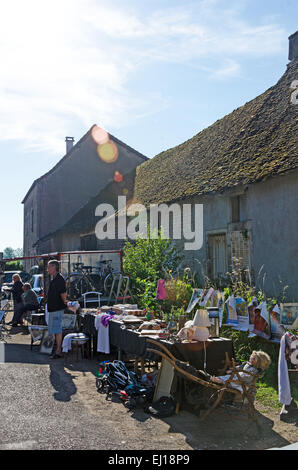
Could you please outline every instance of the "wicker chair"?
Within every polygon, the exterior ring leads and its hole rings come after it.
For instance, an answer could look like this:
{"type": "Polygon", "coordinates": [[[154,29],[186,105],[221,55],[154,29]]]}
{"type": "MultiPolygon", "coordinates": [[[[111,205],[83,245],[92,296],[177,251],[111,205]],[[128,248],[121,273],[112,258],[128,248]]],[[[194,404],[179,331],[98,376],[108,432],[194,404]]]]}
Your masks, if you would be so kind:
{"type": "MultiPolygon", "coordinates": [[[[187,364],[189,363],[178,361],[163,344],[148,337],[147,342],[154,344],[163,351],[151,348],[147,348],[147,351],[159,355],[170,363],[178,373],[185,377],[188,380],[204,386],[214,392],[213,392],[212,397],[217,396],[212,404],[205,412],[200,419],[203,421],[216,409],[222,401],[225,393],[232,394],[237,401],[241,403],[246,410],[249,417],[253,419],[258,426],[257,414],[254,403],[257,387],[257,382],[262,375],[261,373],[256,375],[246,371],[241,371],[242,375],[244,373],[253,377],[251,383],[247,384],[239,374],[240,371],[236,368],[236,364],[234,360],[230,361],[226,354],[226,358],[225,371],[228,367],[230,370],[230,377],[224,384],[218,384],[202,378],[203,374],[202,371],[197,371],[201,374],[194,375],[192,367],[187,364]],[[233,388],[230,384],[240,386],[241,390],[233,388]],[[189,368],[191,372],[186,371],[189,368]]],[[[179,405],[177,406],[177,413],[179,409],[179,405]]]]}

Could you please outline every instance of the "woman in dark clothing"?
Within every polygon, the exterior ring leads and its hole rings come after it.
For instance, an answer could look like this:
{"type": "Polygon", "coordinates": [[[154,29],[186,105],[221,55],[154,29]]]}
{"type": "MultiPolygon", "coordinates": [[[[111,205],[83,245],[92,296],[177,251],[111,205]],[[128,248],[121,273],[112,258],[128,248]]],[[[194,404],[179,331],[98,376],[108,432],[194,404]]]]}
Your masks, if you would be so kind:
{"type": "Polygon", "coordinates": [[[21,279],[19,275],[18,274],[14,274],[12,278],[13,282],[12,292],[14,307],[14,317],[12,321],[13,326],[16,326],[14,319],[18,308],[23,305],[22,296],[23,292],[23,284],[21,279]]]}

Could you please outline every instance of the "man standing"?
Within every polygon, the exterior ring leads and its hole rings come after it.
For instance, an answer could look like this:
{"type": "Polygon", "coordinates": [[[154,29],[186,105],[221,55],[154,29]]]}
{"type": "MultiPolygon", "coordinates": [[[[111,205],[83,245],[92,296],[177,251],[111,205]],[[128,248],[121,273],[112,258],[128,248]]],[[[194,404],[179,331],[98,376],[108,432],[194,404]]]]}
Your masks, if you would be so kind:
{"type": "Polygon", "coordinates": [[[66,307],[66,283],[59,271],[59,262],[56,260],[51,260],[48,264],[48,272],[51,277],[51,280],[48,291],[47,296],[48,324],[48,332],[55,335],[57,348],[55,353],[50,358],[57,359],[62,357],[62,322],[64,311],[66,307]]]}

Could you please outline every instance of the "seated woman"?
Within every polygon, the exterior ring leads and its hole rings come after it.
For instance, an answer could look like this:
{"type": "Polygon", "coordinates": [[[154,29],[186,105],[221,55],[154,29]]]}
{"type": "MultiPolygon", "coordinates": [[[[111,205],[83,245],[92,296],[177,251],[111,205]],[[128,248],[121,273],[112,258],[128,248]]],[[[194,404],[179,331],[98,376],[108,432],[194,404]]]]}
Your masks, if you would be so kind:
{"type": "Polygon", "coordinates": [[[12,326],[16,326],[19,324],[23,325],[23,317],[25,312],[33,310],[37,310],[39,308],[39,304],[37,294],[32,289],[30,283],[26,283],[23,285],[22,304],[23,305],[18,306],[14,315],[12,323],[12,326]]]}
{"type": "MultiPolygon", "coordinates": [[[[241,379],[246,385],[250,385],[253,381],[257,375],[261,374],[271,365],[271,360],[268,354],[262,351],[253,351],[248,362],[236,367],[237,371],[239,371],[239,375],[241,379]]],[[[227,371],[231,373],[223,376],[213,377],[211,379],[212,382],[220,384],[224,383],[231,378],[232,371],[227,371]]],[[[235,373],[232,379],[228,386],[236,389],[242,392],[242,388],[240,384],[238,384],[239,380],[235,373]]]]}

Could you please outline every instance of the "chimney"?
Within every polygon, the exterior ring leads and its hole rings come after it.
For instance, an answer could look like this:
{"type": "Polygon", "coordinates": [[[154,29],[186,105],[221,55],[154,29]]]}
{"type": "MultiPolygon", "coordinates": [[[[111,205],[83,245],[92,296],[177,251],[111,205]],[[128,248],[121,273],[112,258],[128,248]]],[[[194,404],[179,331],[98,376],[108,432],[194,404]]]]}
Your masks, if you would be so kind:
{"type": "Polygon", "coordinates": [[[74,138],[72,137],[67,137],[65,138],[66,146],[66,153],[68,153],[72,148],[74,144],[74,138]]]}
{"type": "Polygon", "coordinates": [[[298,31],[295,32],[295,33],[290,36],[289,37],[289,60],[297,60],[298,58],[298,31]]]}

